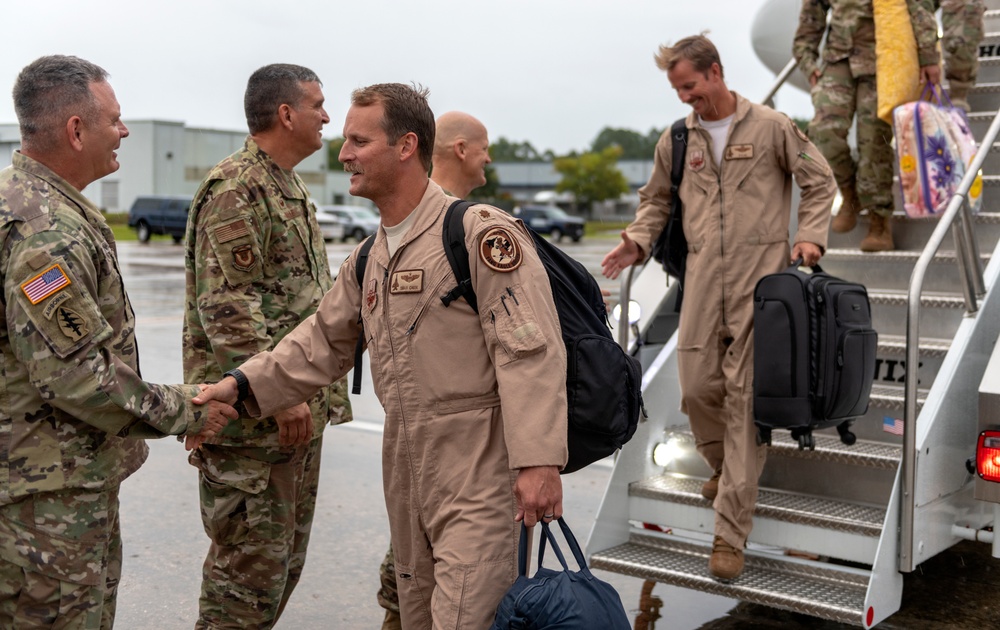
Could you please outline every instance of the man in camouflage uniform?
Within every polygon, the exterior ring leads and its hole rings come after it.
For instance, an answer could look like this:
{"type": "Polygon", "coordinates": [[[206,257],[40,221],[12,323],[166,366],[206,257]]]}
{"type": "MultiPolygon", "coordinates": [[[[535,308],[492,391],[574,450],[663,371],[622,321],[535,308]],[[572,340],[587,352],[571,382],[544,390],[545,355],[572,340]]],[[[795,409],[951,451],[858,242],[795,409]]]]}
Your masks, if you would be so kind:
{"type": "MultiPolygon", "coordinates": [[[[195,196],[186,235],[186,284],[187,308],[184,331],[184,369],[188,382],[212,382],[259,352],[269,349],[315,310],[332,282],[325,246],[305,184],[292,168],[323,147],[321,129],[328,122],[320,80],[311,70],[298,66],[274,63],[251,74],[245,94],[245,108],[250,134],[243,147],[211,169],[195,196]]],[[[198,628],[244,627],[269,628],[277,621],[301,575],[313,517],[319,476],[323,426],[351,420],[344,380],[322,390],[309,401],[283,411],[270,418],[254,419],[244,415],[229,424],[215,439],[192,452],[190,462],[199,469],[203,525],[212,542],[204,566],[198,628]]]]}
{"type": "MultiPolygon", "coordinates": [[[[476,118],[463,112],[451,111],[438,117],[435,124],[435,138],[432,165],[431,179],[443,189],[447,195],[464,199],[476,188],[486,183],[485,166],[490,163],[488,134],[484,125],[476,118]]],[[[398,630],[401,626],[398,594],[392,548],[391,543],[379,571],[381,587],[377,594],[378,601],[386,612],[381,630],[398,630]]]]}
{"type": "MultiPolygon", "coordinates": [[[[803,0],[798,29],[793,42],[793,54],[812,87],[812,98],[816,113],[809,126],[809,136],[830,164],[843,198],[843,203],[831,226],[834,232],[848,232],[855,227],[858,214],[863,207],[869,210],[870,224],[868,233],[859,246],[862,251],[881,251],[894,249],[891,231],[891,217],[894,207],[892,192],[893,161],[892,128],[877,116],[875,36],[872,0],[803,0]],[[846,138],[856,115],[858,160],[854,161],[846,138]],[[819,46],[825,32],[827,37],[821,59],[819,46]]],[[[939,82],[937,28],[932,0],[906,0],[917,42],[922,81],[939,82]]]]}
{"type": "Polygon", "coordinates": [[[112,628],[122,556],[118,511],[119,484],[144,463],[149,449],[140,438],[176,434],[211,436],[237,413],[229,406],[196,409],[189,400],[199,391],[196,386],[146,384],[139,375],[134,316],[118,268],[114,238],[101,213],[80,191],[93,181],[119,169],[115,151],[128,133],[106,71],[77,57],[53,56],[40,58],[23,69],[12,90],[23,144],[0,175],[0,271],[3,279],[0,402],[0,628],[112,628]]]}
{"type": "Polygon", "coordinates": [[[974,86],[978,69],[979,46],[984,34],[984,24],[983,19],[985,8],[984,0],[935,0],[935,5],[941,7],[942,40],[945,62],[945,76],[948,82],[949,95],[952,103],[968,112],[969,106],[967,99],[969,90],[974,86]]]}

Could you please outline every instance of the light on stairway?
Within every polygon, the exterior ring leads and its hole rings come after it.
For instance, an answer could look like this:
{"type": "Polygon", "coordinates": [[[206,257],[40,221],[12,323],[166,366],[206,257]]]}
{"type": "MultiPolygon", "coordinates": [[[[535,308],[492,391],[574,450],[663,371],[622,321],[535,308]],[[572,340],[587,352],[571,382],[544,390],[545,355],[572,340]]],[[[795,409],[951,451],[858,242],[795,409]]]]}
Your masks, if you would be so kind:
{"type": "Polygon", "coordinates": [[[682,440],[675,437],[671,437],[664,442],[656,444],[653,449],[652,456],[654,464],[661,467],[666,467],[676,460],[681,458],[687,453],[682,440]]]}

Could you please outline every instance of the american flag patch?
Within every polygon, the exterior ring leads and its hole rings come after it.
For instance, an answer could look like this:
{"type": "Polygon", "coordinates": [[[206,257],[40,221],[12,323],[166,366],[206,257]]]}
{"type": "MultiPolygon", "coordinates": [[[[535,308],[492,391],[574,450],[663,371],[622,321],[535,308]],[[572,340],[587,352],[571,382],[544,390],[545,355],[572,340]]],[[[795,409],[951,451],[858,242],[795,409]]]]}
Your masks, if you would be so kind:
{"type": "Polygon", "coordinates": [[[883,421],[883,431],[895,435],[903,436],[903,429],[904,425],[902,419],[889,417],[890,416],[884,416],[883,421]]]}
{"type": "Polygon", "coordinates": [[[248,235],[249,233],[245,220],[241,219],[234,222],[218,227],[215,231],[216,238],[220,244],[248,235]]]}
{"type": "Polygon", "coordinates": [[[21,288],[31,303],[36,304],[72,283],[64,272],[59,264],[55,264],[50,267],[38,275],[22,284],[21,288]]]}

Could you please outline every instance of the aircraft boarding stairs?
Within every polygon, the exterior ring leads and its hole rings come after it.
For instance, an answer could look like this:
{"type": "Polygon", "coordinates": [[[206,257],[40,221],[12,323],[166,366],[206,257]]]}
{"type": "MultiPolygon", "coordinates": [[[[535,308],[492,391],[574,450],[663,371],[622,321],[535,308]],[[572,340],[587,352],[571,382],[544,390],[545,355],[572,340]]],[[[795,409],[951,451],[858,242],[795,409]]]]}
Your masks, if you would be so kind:
{"type": "MultiPolygon", "coordinates": [[[[712,472],[696,453],[686,415],[679,413],[673,288],[664,291],[665,276],[655,263],[646,267],[631,285],[632,299],[640,303],[642,313],[656,313],[649,323],[640,322],[642,343],[630,343],[644,365],[644,399],[649,415],[618,457],[587,548],[592,567],[781,608],[869,628],[899,609],[903,585],[902,558],[911,552],[913,567],[960,541],[956,527],[972,531],[992,523],[992,509],[972,499],[972,481],[964,462],[976,452],[978,386],[1000,329],[1000,291],[993,291],[1000,268],[995,252],[1000,241],[1000,142],[991,146],[984,165],[984,207],[971,223],[984,266],[986,292],[976,313],[968,314],[951,233],[929,266],[920,307],[913,549],[901,549],[902,476],[900,472],[903,438],[886,430],[904,417],[904,378],[914,374],[905,363],[908,289],[912,271],[938,221],[910,220],[898,209],[893,223],[897,251],[867,255],[856,248],[869,227],[864,216],[851,234],[831,234],[829,249],[820,264],[826,272],[867,285],[879,338],[876,378],[868,413],[851,426],[858,440],[852,447],[842,443],[834,428],[815,433],[815,450],[801,450],[788,431],[775,431],[763,474],[743,575],[727,585],[711,578],[707,570],[714,525],[714,511],[699,489],[712,472]]],[[[1000,107],[1000,56],[981,59],[979,84],[970,96],[970,122],[976,137],[982,139],[1000,107]]],[[[987,35],[981,50],[992,55],[1000,54],[1000,0],[988,0],[987,35]]]]}

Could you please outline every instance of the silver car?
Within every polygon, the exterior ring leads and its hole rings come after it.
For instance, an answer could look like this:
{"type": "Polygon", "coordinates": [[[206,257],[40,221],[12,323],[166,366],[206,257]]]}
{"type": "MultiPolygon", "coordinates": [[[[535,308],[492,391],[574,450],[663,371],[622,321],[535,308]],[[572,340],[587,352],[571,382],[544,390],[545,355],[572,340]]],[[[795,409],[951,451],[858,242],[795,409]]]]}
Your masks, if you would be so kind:
{"type": "Polygon", "coordinates": [[[319,207],[322,211],[336,216],[344,223],[345,231],[344,239],[353,238],[359,242],[376,232],[381,218],[375,212],[365,207],[344,205],[326,205],[319,207]]]}
{"type": "Polygon", "coordinates": [[[345,226],[341,219],[336,215],[325,211],[321,208],[318,208],[316,214],[317,223],[319,224],[320,231],[325,241],[345,240],[346,231],[345,226]]]}

